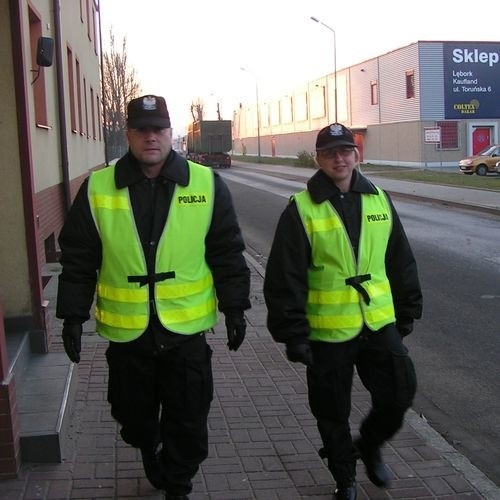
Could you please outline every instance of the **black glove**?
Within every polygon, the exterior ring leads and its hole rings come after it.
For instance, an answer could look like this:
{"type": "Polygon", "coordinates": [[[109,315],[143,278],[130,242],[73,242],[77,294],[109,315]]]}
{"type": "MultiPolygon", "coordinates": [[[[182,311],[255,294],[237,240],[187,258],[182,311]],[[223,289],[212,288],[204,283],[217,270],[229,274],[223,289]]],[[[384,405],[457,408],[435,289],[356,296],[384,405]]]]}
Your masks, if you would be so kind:
{"type": "Polygon", "coordinates": [[[244,316],[244,312],[239,310],[233,310],[224,312],[225,316],[225,323],[227,331],[227,336],[228,340],[227,345],[230,351],[237,351],[241,345],[245,337],[246,329],[246,322],[244,316]]]}
{"type": "Polygon", "coordinates": [[[71,361],[75,363],[79,363],[80,361],[81,344],[82,328],[82,324],[78,323],[65,322],[63,326],[62,334],[63,342],[66,353],[71,361]]]}
{"type": "Polygon", "coordinates": [[[413,329],[413,321],[411,320],[401,320],[396,322],[396,327],[401,337],[402,339],[411,333],[412,333],[413,329]]]}
{"type": "Polygon", "coordinates": [[[308,338],[302,337],[290,340],[286,344],[286,355],[289,361],[294,362],[299,362],[309,367],[313,366],[313,356],[310,344],[308,338]]]}

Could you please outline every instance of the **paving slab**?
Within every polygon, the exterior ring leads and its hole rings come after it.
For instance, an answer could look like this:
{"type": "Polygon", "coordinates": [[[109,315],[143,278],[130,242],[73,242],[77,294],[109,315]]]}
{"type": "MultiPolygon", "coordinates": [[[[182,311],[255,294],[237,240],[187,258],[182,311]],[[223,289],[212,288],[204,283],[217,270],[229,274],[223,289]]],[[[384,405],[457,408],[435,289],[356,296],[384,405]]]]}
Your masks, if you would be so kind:
{"type": "MultiPolygon", "coordinates": [[[[202,465],[195,479],[191,500],[322,500],[331,499],[334,486],[329,472],[317,452],[321,445],[315,422],[308,408],[304,366],[287,362],[283,347],[273,341],[265,326],[265,310],[262,289],[264,268],[250,256],[246,255],[252,274],[251,294],[253,307],[247,313],[248,327],[246,340],[237,352],[228,352],[223,321],[208,339],[214,352],[213,363],[215,394],[209,418],[209,457],[202,465]]],[[[110,416],[106,395],[107,388],[106,343],[87,326],[83,342],[82,359],[78,367],[79,380],[63,463],[54,464],[24,463],[18,478],[0,482],[0,500],[57,499],[162,499],[162,493],[151,486],[144,475],[139,452],[121,441],[118,426],[110,416]]],[[[381,490],[368,481],[362,464],[358,464],[359,499],[500,499],[500,489],[452,447],[422,419],[410,409],[402,429],[382,451],[393,478],[390,489],[381,490]]],[[[355,434],[363,416],[369,407],[369,396],[356,376],[353,389],[352,427],[355,434]]],[[[51,348],[56,352],[63,352],[62,342],[56,337],[51,348]]]]}

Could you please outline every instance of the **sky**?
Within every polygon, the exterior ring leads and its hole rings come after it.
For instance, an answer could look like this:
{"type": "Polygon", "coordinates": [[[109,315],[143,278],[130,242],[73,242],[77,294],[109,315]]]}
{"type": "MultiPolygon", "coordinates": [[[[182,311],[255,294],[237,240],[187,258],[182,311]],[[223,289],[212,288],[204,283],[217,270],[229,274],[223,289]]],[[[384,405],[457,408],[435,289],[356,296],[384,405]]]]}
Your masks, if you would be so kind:
{"type": "Polygon", "coordinates": [[[335,62],[338,70],[419,41],[498,41],[497,31],[486,19],[500,15],[499,0],[483,0],[477,7],[467,3],[464,9],[454,0],[421,0],[409,3],[396,0],[307,0],[303,2],[288,0],[193,0],[175,2],[171,0],[100,0],[103,44],[103,50],[108,52],[110,31],[115,37],[115,48],[121,50],[122,40],[126,37],[128,65],[134,70],[143,94],[164,95],[168,105],[175,136],[182,134],[191,119],[190,104],[199,100],[204,103],[205,119],[217,119],[216,110],[219,102],[223,119],[231,119],[238,104],[255,105],[257,90],[261,101],[285,94],[296,87],[334,72],[335,62]],[[332,29],[311,20],[312,15],[332,29]]]}

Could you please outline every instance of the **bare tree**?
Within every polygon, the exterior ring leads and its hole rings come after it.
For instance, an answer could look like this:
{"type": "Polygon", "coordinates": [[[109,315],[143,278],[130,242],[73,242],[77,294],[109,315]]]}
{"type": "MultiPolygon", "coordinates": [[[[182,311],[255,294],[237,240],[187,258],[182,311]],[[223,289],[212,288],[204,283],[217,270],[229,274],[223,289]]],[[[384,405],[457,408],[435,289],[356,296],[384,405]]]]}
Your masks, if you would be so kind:
{"type": "Polygon", "coordinates": [[[139,95],[140,86],[136,79],[135,69],[128,67],[127,56],[126,36],[123,38],[120,53],[115,46],[115,37],[110,29],[110,51],[103,54],[103,88],[105,111],[105,115],[104,131],[106,138],[106,159],[113,159],[121,156],[127,151],[127,143],[124,132],[126,124],[126,106],[129,101],[139,95]]]}
{"type": "Polygon", "coordinates": [[[203,101],[199,96],[196,101],[192,101],[190,108],[191,114],[194,122],[195,121],[201,121],[203,120],[204,110],[204,105],[203,101]]]}

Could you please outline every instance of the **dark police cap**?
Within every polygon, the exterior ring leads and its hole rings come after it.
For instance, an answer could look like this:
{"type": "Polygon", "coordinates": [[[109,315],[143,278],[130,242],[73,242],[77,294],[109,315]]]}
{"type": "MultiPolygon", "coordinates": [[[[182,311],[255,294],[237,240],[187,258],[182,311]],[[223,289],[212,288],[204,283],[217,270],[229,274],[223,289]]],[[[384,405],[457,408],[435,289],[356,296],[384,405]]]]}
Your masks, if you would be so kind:
{"type": "Polygon", "coordinates": [[[332,148],[339,146],[348,146],[357,147],[352,133],[348,128],[343,125],[338,123],[334,123],[327,126],[320,130],[317,136],[316,143],[316,150],[319,151],[332,148]]]}
{"type": "Polygon", "coordinates": [[[158,127],[163,128],[170,128],[171,124],[168,109],[164,98],[162,97],[151,95],[146,95],[130,101],[127,108],[127,124],[128,128],[158,127]]]}

